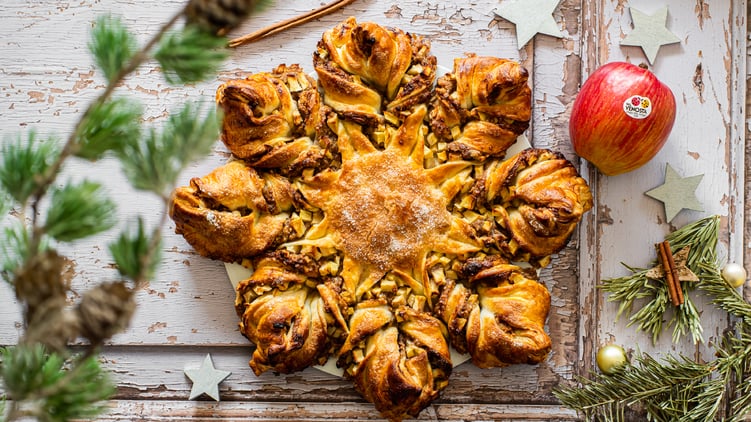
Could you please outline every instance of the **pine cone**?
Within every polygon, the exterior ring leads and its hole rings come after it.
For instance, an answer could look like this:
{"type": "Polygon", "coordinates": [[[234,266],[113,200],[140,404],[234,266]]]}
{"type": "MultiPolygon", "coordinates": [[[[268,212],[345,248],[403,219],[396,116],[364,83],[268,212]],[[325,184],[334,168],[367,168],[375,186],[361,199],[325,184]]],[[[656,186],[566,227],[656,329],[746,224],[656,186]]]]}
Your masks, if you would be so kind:
{"type": "Polygon", "coordinates": [[[84,295],[76,309],[81,325],[81,335],[86,338],[94,345],[99,344],[125,329],[129,324],[136,307],[133,291],[123,282],[103,283],[87,291],[84,295]]]}
{"type": "Polygon", "coordinates": [[[34,255],[18,272],[14,283],[16,298],[26,304],[24,319],[27,325],[36,311],[47,301],[52,299],[64,301],[70,288],[70,276],[72,265],[65,257],[59,255],[53,250],[48,250],[38,255],[34,255]]]}
{"type": "Polygon", "coordinates": [[[31,314],[28,322],[24,340],[28,344],[43,344],[49,350],[62,355],[66,355],[68,342],[74,339],[78,336],[79,330],[78,317],[68,306],[67,300],[63,297],[55,297],[47,300],[41,303],[35,308],[35,312],[31,314]]]}
{"type": "Polygon", "coordinates": [[[191,0],[186,7],[185,12],[187,22],[218,35],[223,35],[232,29],[240,25],[253,10],[258,0],[191,0]]]}

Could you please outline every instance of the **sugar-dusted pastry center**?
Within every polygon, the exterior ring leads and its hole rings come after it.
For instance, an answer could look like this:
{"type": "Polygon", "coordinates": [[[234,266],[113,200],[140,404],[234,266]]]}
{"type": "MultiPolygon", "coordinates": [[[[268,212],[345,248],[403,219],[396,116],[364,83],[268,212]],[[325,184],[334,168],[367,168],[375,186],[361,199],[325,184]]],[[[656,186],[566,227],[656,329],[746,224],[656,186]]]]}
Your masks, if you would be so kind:
{"type": "Polygon", "coordinates": [[[335,193],[336,200],[330,201],[325,211],[332,228],[338,234],[340,246],[350,257],[360,262],[369,263],[383,270],[406,268],[417,263],[419,256],[439,236],[445,233],[450,225],[450,215],[446,207],[447,203],[441,191],[435,187],[422,168],[406,160],[401,156],[386,150],[355,157],[344,162],[339,179],[331,188],[335,193]]]}

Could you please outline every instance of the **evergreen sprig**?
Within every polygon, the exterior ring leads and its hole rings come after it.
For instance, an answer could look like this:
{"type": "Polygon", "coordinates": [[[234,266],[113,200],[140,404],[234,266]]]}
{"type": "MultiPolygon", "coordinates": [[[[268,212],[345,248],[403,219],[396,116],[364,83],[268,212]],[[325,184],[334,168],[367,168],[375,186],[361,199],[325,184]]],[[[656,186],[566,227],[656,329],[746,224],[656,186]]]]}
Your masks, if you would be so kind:
{"type": "Polygon", "coordinates": [[[120,77],[127,64],[133,57],[137,49],[136,39],[125,26],[119,17],[107,16],[101,16],[97,20],[93,28],[89,44],[89,48],[95,59],[97,65],[102,71],[109,82],[114,82],[120,77]]]}
{"type": "Polygon", "coordinates": [[[24,416],[32,416],[44,421],[66,421],[78,418],[88,418],[98,415],[104,410],[103,401],[107,400],[114,392],[114,385],[103,370],[94,356],[86,357],[73,365],[63,357],[54,353],[47,353],[42,345],[36,344],[32,345],[21,344],[0,349],[3,364],[0,368],[3,384],[12,399],[9,418],[24,416]]]}
{"type": "Polygon", "coordinates": [[[53,189],[50,205],[45,222],[44,231],[50,236],[62,242],[69,242],[94,235],[111,228],[115,223],[116,204],[104,195],[102,186],[98,183],[85,181],[77,184],[69,183],[60,188],[53,189]]]}
{"type": "Polygon", "coordinates": [[[153,237],[157,234],[150,236],[146,233],[145,224],[142,218],[139,217],[136,229],[129,232],[123,232],[109,247],[110,252],[115,261],[118,270],[123,277],[133,280],[138,280],[139,276],[148,280],[153,276],[160,261],[160,249],[152,247],[152,243],[159,241],[153,237]],[[147,263],[146,257],[149,258],[147,263]]]}
{"type": "Polygon", "coordinates": [[[172,113],[161,132],[152,129],[141,141],[128,146],[122,151],[120,156],[126,176],[135,188],[152,192],[166,199],[168,194],[167,190],[174,184],[181,170],[189,163],[199,157],[207,154],[217,138],[219,130],[218,117],[214,110],[209,111],[204,117],[200,117],[200,111],[194,104],[186,103],[182,109],[172,113]]]}
{"type": "Polygon", "coordinates": [[[203,80],[208,75],[216,72],[228,55],[225,38],[216,36],[195,26],[187,26],[181,31],[172,33],[165,37],[159,46],[155,54],[155,58],[163,68],[165,78],[169,84],[191,83],[203,80]]]}
{"type": "Polygon", "coordinates": [[[142,112],[141,105],[125,98],[118,98],[113,100],[94,104],[89,113],[85,118],[77,142],[76,155],[87,160],[95,161],[101,158],[109,151],[121,151],[125,146],[137,142],[141,134],[141,118],[142,112]]]}
{"type": "MultiPolygon", "coordinates": [[[[641,330],[651,335],[653,343],[657,343],[664,329],[663,322],[672,308],[672,315],[668,321],[667,327],[672,327],[672,340],[677,343],[685,334],[690,334],[695,343],[703,342],[702,329],[699,312],[688,293],[694,289],[693,283],[678,283],[684,291],[685,303],[677,307],[671,306],[666,283],[659,280],[652,280],[647,277],[648,269],[624,265],[632,274],[618,278],[604,279],[598,287],[608,293],[608,302],[619,302],[617,317],[633,311],[636,301],[645,301],[639,308],[629,316],[629,326],[635,325],[641,330]]],[[[690,247],[686,266],[700,278],[708,276],[703,272],[706,265],[716,265],[717,259],[716,251],[719,235],[719,216],[715,215],[695,221],[669,234],[665,238],[669,243],[673,252],[680,250],[686,246],[690,247]]],[[[655,267],[658,263],[655,258],[649,265],[655,267]]]]}
{"type": "MultiPolygon", "coordinates": [[[[17,346],[0,350],[0,375],[3,393],[0,398],[0,420],[13,421],[30,416],[42,421],[65,421],[93,418],[104,410],[103,404],[114,392],[114,386],[97,361],[98,347],[118,331],[127,327],[135,307],[134,291],[154,275],[160,258],[160,233],[166,221],[168,200],[167,191],[172,188],[179,173],[193,160],[208,153],[218,134],[218,117],[213,110],[203,114],[199,107],[189,103],[171,115],[161,130],[142,131],[141,104],[125,98],[111,99],[117,87],[145,61],[155,59],[160,63],[166,80],[171,83],[190,83],[199,81],[216,71],[227,56],[226,40],[193,27],[188,10],[195,16],[197,0],[189,0],[188,5],[163,24],[151,38],[139,48],[135,37],[117,17],[105,16],[96,20],[88,46],[96,64],[107,80],[106,86],[84,112],[62,146],[55,137],[40,141],[33,131],[2,147],[0,161],[0,216],[3,220],[0,233],[0,275],[14,286],[19,302],[27,301],[24,314],[25,330],[17,346]],[[72,156],[95,162],[111,152],[120,160],[129,181],[137,188],[156,192],[163,201],[162,220],[148,232],[141,217],[136,229],[124,232],[109,247],[123,281],[103,282],[83,293],[78,304],[68,304],[70,286],[63,275],[65,259],[56,252],[54,242],[72,242],[107,230],[115,224],[115,205],[106,195],[102,185],[88,180],[56,184],[65,163],[72,156]],[[66,347],[68,340],[77,336],[87,337],[91,344],[81,353],[72,353],[66,347]],[[180,31],[170,32],[182,17],[187,24],[180,31]],[[55,345],[54,349],[46,349],[41,343],[55,345]]],[[[200,1],[201,6],[227,8],[224,2],[200,1]]],[[[222,13],[235,13],[231,6],[222,13]]]]}
{"type": "Polygon", "coordinates": [[[46,173],[59,154],[59,148],[55,139],[51,138],[43,140],[37,138],[36,132],[30,131],[25,139],[20,136],[15,140],[4,144],[0,156],[0,183],[6,192],[20,204],[25,204],[39,187],[40,181],[38,175],[46,173]]]}
{"type": "MultiPolygon", "coordinates": [[[[649,421],[677,421],[684,422],[721,420],[731,422],[745,420],[751,409],[751,305],[744,300],[740,293],[722,278],[716,251],[720,217],[712,216],[694,222],[666,236],[674,251],[691,245],[687,266],[700,277],[696,289],[706,294],[717,307],[724,310],[737,321],[735,328],[727,331],[713,347],[715,351],[715,359],[708,362],[692,360],[683,356],[666,355],[660,362],[647,354],[637,354],[632,362],[618,368],[611,375],[591,373],[588,378],[578,378],[574,384],[555,388],[553,394],[566,406],[579,412],[589,421],[607,421],[618,422],[627,420],[627,409],[644,411],[649,421]]],[[[639,316],[637,320],[646,324],[654,322],[654,326],[646,326],[657,331],[664,312],[655,304],[668,301],[663,288],[646,278],[646,270],[633,270],[631,276],[608,280],[604,287],[614,299],[620,301],[623,312],[630,310],[635,300],[647,297],[653,298],[643,307],[659,314],[655,316],[639,316]]],[[[690,319],[674,323],[695,331],[694,323],[700,327],[698,314],[686,313],[690,319]]]]}

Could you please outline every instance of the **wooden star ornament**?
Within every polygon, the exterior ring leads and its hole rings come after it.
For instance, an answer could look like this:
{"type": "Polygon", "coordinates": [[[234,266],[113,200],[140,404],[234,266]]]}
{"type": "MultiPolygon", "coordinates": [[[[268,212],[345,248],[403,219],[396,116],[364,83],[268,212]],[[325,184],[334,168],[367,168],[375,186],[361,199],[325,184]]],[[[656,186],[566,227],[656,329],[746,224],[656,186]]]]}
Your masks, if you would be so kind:
{"type": "Polygon", "coordinates": [[[688,209],[698,211],[703,211],[702,205],[695,196],[695,192],[704,174],[683,178],[681,178],[669,164],[666,167],[665,180],[664,184],[646,192],[646,195],[663,202],[667,221],[671,221],[682,209],[688,209]]]}
{"type": "MultiPolygon", "coordinates": [[[[698,282],[699,280],[698,276],[687,267],[687,262],[690,246],[686,246],[672,255],[676,266],[675,268],[678,280],[684,282],[698,282]]],[[[651,279],[663,279],[666,275],[663,264],[659,264],[647,271],[646,276],[651,279]]]]}
{"type": "Polygon", "coordinates": [[[184,371],[187,377],[191,379],[193,385],[190,393],[189,400],[193,400],[202,395],[205,394],[216,401],[220,401],[219,390],[218,385],[228,377],[232,373],[230,372],[215,369],[210,354],[207,354],[199,369],[185,369],[184,371]]]}
{"type": "Polygon", "coordinates": [[[499,16],[515,24],[516,25],[517,45],[520,50],[532,38],[538,33],[542,33],[559,38],[564,37],[552,15],[561,0],[507,0],[496,9],[495,13],[499,16]]]}
{"type": "Polygon", "coordinates": [[[666,28],[666,24],[668,12],[668,7],[663,7],[652,15],[648,15],[634,8],[630,8],[634,28],[632,32],[623,39],[620,44],[627,46],[638,46],[642,48],[650,64],[654,63],[658,52],[661,46],[680,42],[680,39],[666,28]]]}

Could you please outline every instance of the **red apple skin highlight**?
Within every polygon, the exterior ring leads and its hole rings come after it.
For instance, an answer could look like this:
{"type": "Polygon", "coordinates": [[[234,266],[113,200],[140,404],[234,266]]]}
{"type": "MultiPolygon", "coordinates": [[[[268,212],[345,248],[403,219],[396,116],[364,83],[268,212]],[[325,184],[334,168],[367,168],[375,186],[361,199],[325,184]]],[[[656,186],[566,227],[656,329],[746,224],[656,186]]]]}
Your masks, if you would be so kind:
{"type": "Polygon", "coordinates": [[[574,102],[569,127],[571,141],[577,154],[592,163],[604,174],[610,176],[626,173],[644,165],[656,155],[665,143],[672,129],[676,114],[676,105],[675,98],[671,90],[646,68],[623,62],[612,62],[598,68],[583,84],[574,102]],[[651,109],[647,112],[643,106],[641,112],[635,107],[627,107],[624,103],[634,97],[645,98],[651,109]],[[642,118],[631,117],[635,114],[642,118]]]}

